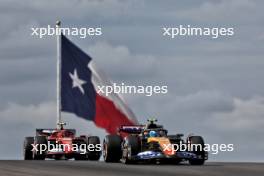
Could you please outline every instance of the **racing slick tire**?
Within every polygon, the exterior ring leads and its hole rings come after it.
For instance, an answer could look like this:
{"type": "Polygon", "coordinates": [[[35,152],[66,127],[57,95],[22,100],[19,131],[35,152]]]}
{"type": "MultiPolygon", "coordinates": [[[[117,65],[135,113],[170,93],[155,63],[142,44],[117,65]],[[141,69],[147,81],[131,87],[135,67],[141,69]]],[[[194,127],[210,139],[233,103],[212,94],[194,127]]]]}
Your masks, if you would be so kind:
{"type": "Polygon", "coordinates": [[[132,156],[134,156],[138,154],[140,150],[140,145],[138,137],[134,136],[127,136],[125,139],[125,141],[123,145],[123,155],[122,159],[125,164],[132,164],[134,163],[132,159],[132,156]]]}
{"type": "Polygon", "coordinates": [[[118,135],[107,135],[104,140],[103,143],[103,157],[105,162],[119,162],[122,156],[122,152],[121,148],[122,138],[118,135]]]}
{"type": "Polygon", "coordinates": [[[41,153],[40,148],[41,145],[46,145],[47,148],[47,141],[46,136],[35,136],[34,143],[36,145],[37,145],[36,149],[37,147],[38,151],[33,151],[33,159],[36,160],[45,160],[46,155],[46,151],[42,151],[41,153]]]}
{"type": "MultiPolygon", "coordinates": [[[[87,149],[87,153],[80,154],[82,153],[75,154],[74,159],[77,160],[88,160],[88,148],[87,149]]],[[[83,139],[83,141],[79,141],[78,145],[81,146],[83,144],[87,145],[85,146],[88,147],[88,141],[88,137],[82,137],[83,139]]]]}
{"type": "Polygon", "coordinates": [[[202,159],[190,159],[189,162],[191,165],[203,165],[205,161],[205,156],[204,145],[204,141],[202,137],[200,136],[192,136],[188,138],[188,142],[191,144],[201,144],[199,145],[203,147],[198,151],[191,151],[195,154],[202,157],[200,158],[202,159]]]}
{"type": "Polygon", "coordinates": [[[24,160],[32,160],[33,158],[33,154],[32,150],[33,148],[32,144],[34,144],[34,137],[25,137],[24,142],[23,148],[23,152],[24,160]]]}
{"type": "Polygon", "coordinates": [[[88,151],[88,159],[90,160],[97,161],[99,160],[101,155],[101,150],[99,149],[98,151],[98,146],[100,146],[100,140],[98,136],[92,136],[88,137],[88,146],[92,144],[94,147],[93,146],[94,151],[88,151]]]}

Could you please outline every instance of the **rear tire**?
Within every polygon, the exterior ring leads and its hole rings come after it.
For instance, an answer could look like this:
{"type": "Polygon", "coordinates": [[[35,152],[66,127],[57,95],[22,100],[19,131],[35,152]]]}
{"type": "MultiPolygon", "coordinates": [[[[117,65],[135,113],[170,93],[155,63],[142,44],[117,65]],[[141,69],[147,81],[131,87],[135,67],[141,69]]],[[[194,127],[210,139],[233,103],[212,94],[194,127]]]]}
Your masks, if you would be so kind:
{"type": "Polygon", "coordinates": [[[91,136],[89,137],[88,138],[88,145],[92,144],[94,147],[94,151],[88,151],[88,158],[89,160],[98,161],[100,158],[101,154],[101,150],[97,151],[98,150],[97,146],[100,146],[100,140],[98,136],[91,136]]]}
{"type": "MultiPolygon", "coordinates": [[[[88,148],[86,149],[85,147],[86,151],[81,151],[86,153],[78,153],[74,155],[74,159],[77,160],[88,160],[88,148]]],[[[84,136],[80,137],[82,140],[80,141],[77,142],[79,143],[74,142],[74,144],[77,144],[80,148],[82,145],[86,145],[84,146],[88,147],[88,137],[84,136]]],[[[82,150],[84,149],[79,148],[82,150]]]]}
{"type": "Polygon", "coordinates": [[[205,161],[205,156],[204,145],[204,141],[202,137],[200,136],[192,136],[188,138],[189,143],[192,144],[200,144],[201,147],[203,147],[198,149],[200,150],[196,151],[191,151],[198,156],[202,157],[200,158],[202,159],[190,159],[189,162],[191,165],[203,165],[205,161]]]}
{"type": "Polygon", "coordinates": [[[23,152],[24,160],[32,160],[33,158],[33,154],[32,150],[33,148],[32,144],[34,144],[34,137],[25,137],[24,142],[23,148],[23,152]]]}
{"type": "Polygon", "coordinates": [[[120,136],[116,135],[107,135],[104,140],[103,145],[103,153],[104,161],[107,162],[119,162],[121,158],[122,154],[121,147],[122,140],[120,136]]]}
{"type": "Polygon", "coordinates": [[[45,160],[46,155],[46,151],[42,151],[41,153],[40,148],[41,150],[40,145],[46,145],[47,148],[47,141],[46,136],[35,136],[34,144],[39,146],[37,146],[38,151],[33,151],[33,159],[36,160],[45,160]]]}

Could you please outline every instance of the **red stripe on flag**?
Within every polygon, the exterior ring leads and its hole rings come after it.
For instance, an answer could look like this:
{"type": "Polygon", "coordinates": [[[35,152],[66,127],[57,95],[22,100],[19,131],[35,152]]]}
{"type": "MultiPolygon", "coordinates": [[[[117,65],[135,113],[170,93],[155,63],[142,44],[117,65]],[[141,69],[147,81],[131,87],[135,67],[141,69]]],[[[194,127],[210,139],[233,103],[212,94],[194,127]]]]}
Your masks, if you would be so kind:
{"type": "Polygon", "coordinates": [[[96,126],[106,129],[106,131],[110,134],[116,134],[118,129],[121,125],[136,125],[118,109],[116,107],[113,102],[102,96],[98,94],[96,94],[96,110],[94,122],[95,122],[96,126]]]}

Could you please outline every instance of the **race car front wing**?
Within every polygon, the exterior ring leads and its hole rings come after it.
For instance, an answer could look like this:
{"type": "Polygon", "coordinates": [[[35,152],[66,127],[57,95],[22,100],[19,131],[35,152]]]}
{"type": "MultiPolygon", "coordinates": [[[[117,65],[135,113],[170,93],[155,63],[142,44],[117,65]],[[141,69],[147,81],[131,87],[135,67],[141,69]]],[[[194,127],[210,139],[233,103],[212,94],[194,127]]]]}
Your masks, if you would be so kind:
{"type": "Polygon", "coordinates": [[[187,159],[185,160],[192,159],[202,159],[207,160],[208,156],[207,151],[204,157],[201,156],[190,152],[176,152],[176,154],[174,155],[169,155],[171,156],[165,155],[161,152],[157,151],[143,151],[145,152],[141,152],[134,156],[131,156],[131,160],[144,160],[161,159],[187,159]]]}

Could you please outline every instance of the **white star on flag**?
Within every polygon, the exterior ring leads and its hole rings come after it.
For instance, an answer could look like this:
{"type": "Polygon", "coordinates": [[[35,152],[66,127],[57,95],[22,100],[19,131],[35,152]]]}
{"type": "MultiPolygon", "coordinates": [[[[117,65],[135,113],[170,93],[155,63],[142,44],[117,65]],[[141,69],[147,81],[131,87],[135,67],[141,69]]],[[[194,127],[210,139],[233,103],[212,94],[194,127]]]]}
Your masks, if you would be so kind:
{"type": "Polygon", "coordinates": [[[72,88],[78,87],[82,94],[83,94],[85,93],[83,87],[81,86],[87,82],[83,80],[81,80],[78,76],[77,71],[78,70],[74,69],[74,73],[72,74],[73,73],[69,73],[69,75],[71,78],[73,82],[72,83],[72,88]]]}

